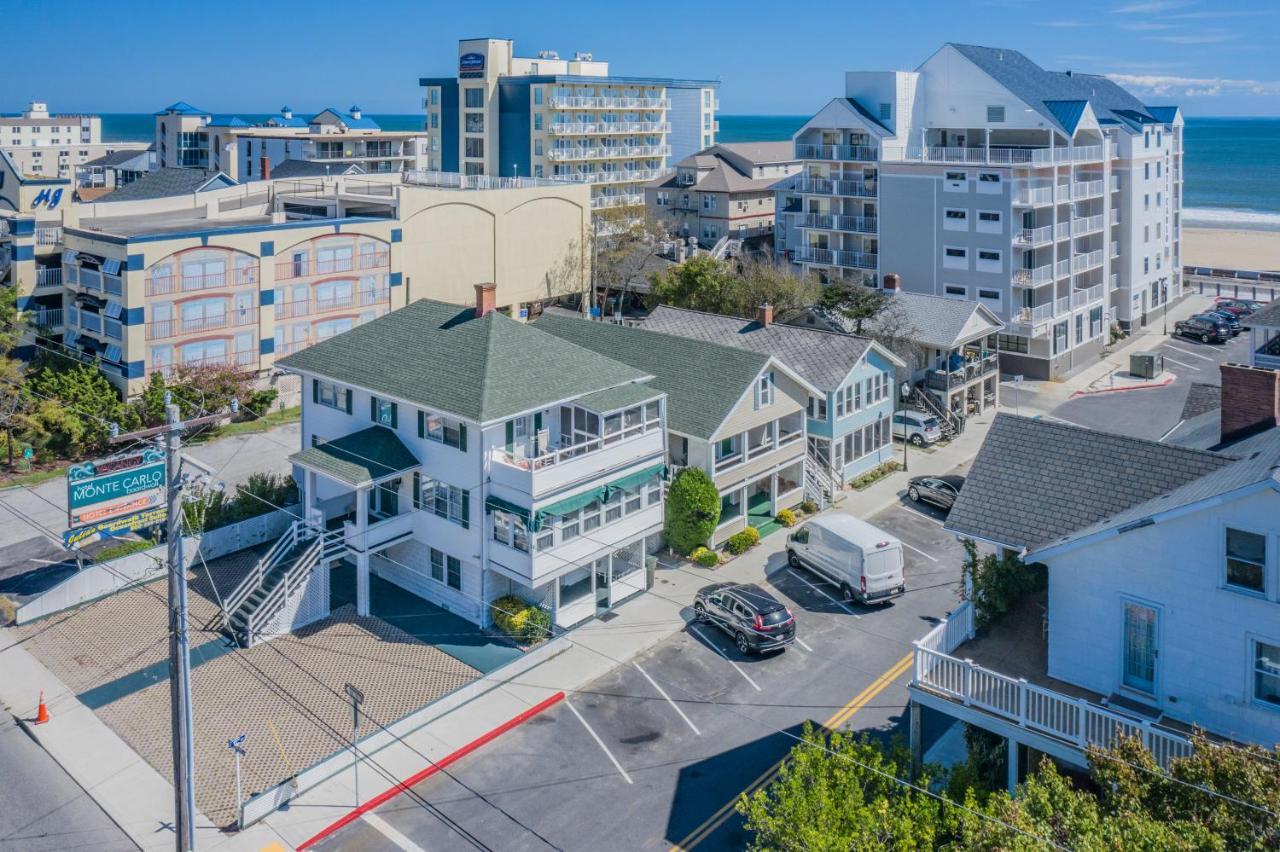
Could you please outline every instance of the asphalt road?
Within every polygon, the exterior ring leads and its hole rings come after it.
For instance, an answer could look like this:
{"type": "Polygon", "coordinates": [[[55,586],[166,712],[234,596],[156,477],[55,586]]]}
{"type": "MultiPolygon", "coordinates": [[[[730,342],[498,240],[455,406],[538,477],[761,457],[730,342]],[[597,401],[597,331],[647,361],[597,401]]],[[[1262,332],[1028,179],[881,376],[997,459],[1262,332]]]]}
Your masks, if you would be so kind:
{"type": "Polygon", "coordinates": [[[710,626],[692,625],[470,756],[356,822],[316,846],[320,849],[475,849],[529,850],[668,849],[674,844],[703,849],[741,849],[748,838],[730,803],[787,754],[806,720],[819,724],[836,719],[853,729],[904,736],[911,643],[953,607],[963,552],[932,509],[899,504],[869,519],[906,543],[907,594],[889,605],[874,608],[838,603],[834,589],[807,571],[787,569],[781,552],[769,560],[766,583],[796,614],[798,642],[781,654],[743,657],[726,636],[710,626]]]}
{"type": "Polygon", "coordinates": [[[32,740],[7,713],[0,724],[0,841],[2,852],[42,852],[46,850],[96,850],[103,852],[138,849],[129,839],[39,745],[32,740]]]}

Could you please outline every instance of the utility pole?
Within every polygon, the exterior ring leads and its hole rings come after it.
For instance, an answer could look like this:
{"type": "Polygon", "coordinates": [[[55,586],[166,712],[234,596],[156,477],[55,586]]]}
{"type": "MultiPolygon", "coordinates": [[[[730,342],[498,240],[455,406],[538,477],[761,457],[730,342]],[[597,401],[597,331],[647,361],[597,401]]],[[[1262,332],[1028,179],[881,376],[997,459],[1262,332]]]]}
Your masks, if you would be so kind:
{"type": "MultiPolygon", "coordinates": [[[[163,436],[166,459],[167,495],[167,560],[169,624],[169,675],[171,691],[171,719],[175,804],[174,832],[176,852],[192,852],[195,848],[195,793],[194,747],[187,584],[183,556],[182,521],[182,497],[184,478],[182,471],[181,439],[183,431],[196,426],[216,423],[228,418],[228,414],[211,415],[182,421],[179,406],[166,400],[166,425],[111,437],[111,444],[163,436]]],[[[232,412],[239,408],[233,399],[232,412]]]]}

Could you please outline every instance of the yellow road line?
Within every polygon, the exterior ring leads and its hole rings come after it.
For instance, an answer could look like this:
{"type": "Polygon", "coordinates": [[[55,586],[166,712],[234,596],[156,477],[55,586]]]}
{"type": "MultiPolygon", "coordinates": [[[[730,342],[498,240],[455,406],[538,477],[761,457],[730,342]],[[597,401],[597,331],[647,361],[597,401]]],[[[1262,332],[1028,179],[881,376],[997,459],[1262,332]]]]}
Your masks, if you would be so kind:
{"type": "MultiPolygon", "coordinates": [[[[688,852],[712,834],[733,815],[737,802],[742,795],[750,796],[758,789],[773,780],[780,770],[785,760],[784,757],[760,775],[738,795],[727,802],[681,841],[670,848],[670,852],[688,852]]],[[[912,664],[913,656],[908,654],[898,661],[831,717],[823,727],[829,731],[836,730],[892,683],[912,664]]]]}

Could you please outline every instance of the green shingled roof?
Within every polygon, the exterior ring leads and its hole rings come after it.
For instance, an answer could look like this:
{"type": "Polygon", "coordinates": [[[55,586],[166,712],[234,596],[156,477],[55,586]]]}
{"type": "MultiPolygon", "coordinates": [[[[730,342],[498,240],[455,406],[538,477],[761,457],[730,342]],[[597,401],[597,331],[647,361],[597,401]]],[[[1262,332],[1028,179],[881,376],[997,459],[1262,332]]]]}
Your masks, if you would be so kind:
{"type": "Polygon", "coordinates": [[[574,402],[595,412],[603,413],[610,412],[656,399],[661,396],[663,392],[651,384],[630,383],[585,395],[574,402]]]}
{"type": "Polygon", "coordinates": [[[472,309],[430,300],[419,300],[390,314],[319,343],[277,362],[284,369],[317,375],[485,424],[577,396],[648,378],[644,372],[599,353],[493,311],[476,320],[472,309]]]}
{"type": "Polygon", "coordinates": [[[585,348],[603,353],[654,376],[648,386],[668,393],[667,414],[668,427],[673,431],[696,438],[709,439],[746,392],[769,360],[767,355],[691,339],[612,324],[545,314],[536,321],[535,327],[585,348]]]}
{"type": "Polygon", "coordinates": [[[307,448],[290,456],[291,461],[352,486],[361,486],[418,466],[419,461],[391,430],[381,426],[374,426],[336,439],[307,448]]]}

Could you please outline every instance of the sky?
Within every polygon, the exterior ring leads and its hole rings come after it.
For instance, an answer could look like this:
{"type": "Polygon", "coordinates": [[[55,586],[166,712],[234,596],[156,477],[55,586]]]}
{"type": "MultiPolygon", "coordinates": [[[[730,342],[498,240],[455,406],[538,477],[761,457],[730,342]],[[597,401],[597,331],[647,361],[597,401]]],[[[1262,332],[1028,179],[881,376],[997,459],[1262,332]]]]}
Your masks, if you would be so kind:
{"type": "Polygon", "coordinates": [[[1280,115],[1280,0],[912,0],[908,4],[848,0],[811,6],[744,0],[726,6],[560,1],[551,4],[489,0],[445,4],[436,0],[353,2],[322,0],[225,0],[212,4],[175,3],[168,0],[0,0],[0,21],[5,21],[4,85],[0,87],[0,112],[18,112],[30,98],[44,99],[55,112],[152,112],[181,99],[211,112],[274,112],[286,103],[301,113],[358,104],[369,113],[417,113],[420,109],[419,77],[454,75],[459,37],[515,38],[517,53],[590,51],[616,74],[719,79],[723,113],[808,115],[842,92],[844,70],[911,70],[947,40],[1014,48],[1049,69],[1110,74],[1149,103],[1179,103],[1186,115],[1280,115]]]}

